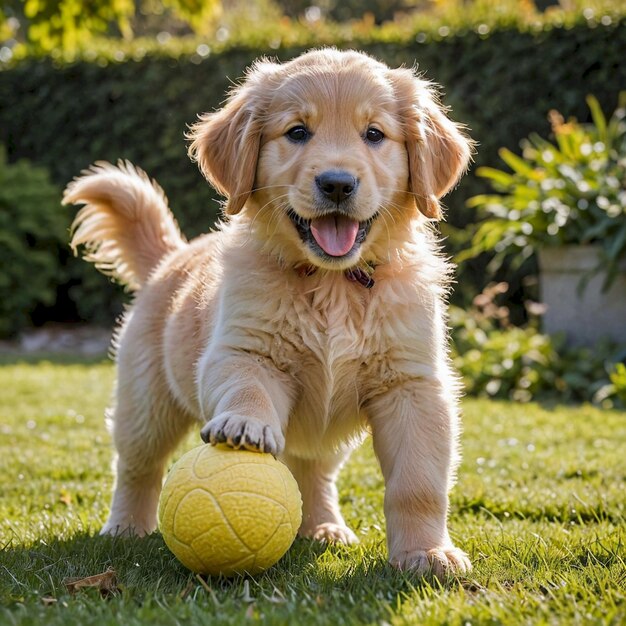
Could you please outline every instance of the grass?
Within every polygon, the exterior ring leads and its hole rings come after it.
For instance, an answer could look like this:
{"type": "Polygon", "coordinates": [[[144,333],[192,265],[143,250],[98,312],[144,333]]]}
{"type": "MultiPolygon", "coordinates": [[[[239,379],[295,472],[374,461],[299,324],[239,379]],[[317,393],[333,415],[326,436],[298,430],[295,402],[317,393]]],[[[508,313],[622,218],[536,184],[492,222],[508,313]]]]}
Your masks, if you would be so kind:
{"type": "MultiPolygon", "coordinates": [[[[217,624],[446,624],[464,626],[472,624],[626,624],[625,508],[626,504],[626,414],[585,406],[577,407],[464,400],[464,459],[452,497],[451,530],[457,542],[469,552],[475,566],[471,575],[440,585],[395,572],[386,565],[382,506],[383,484],[369,442],[354,455],[341,476],[340,491],[345,516],[362,541],[358,547],[328,547],[298,539],[279,564],[258,578],[200,580],[177,563],[158,534],[142,540],[101,538],[96,535],[106,516],[112,479],[110,473],[111,447],[102,416],[113,385],[113,366],[107,362],[37,361],[15,362],[5,359],[0,370],[0,625],[217,624]],[[105,599],[92,589],[70,594],[63,579],[103,573],[110,565],[115,569],[121,592],[105,599]]],[[[187,441],[187,447],[199,443],[198,436],[187,441]]]]}

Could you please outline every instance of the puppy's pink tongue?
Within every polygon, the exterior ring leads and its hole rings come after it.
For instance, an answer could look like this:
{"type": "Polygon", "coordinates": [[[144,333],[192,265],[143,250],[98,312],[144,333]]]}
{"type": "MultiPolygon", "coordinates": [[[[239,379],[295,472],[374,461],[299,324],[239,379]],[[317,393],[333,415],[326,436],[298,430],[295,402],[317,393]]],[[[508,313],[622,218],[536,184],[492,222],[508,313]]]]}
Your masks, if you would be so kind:
{"type": "Polygon", "coordinates": [[[359,227],[358,221],[352,220],[344,216],[338,215],[328,215],[323,217],[312,220],[310,225],[311,231],[317,243],[328,255],[338,257],[347,254],[353,247],[356,239],[359,227]]]}

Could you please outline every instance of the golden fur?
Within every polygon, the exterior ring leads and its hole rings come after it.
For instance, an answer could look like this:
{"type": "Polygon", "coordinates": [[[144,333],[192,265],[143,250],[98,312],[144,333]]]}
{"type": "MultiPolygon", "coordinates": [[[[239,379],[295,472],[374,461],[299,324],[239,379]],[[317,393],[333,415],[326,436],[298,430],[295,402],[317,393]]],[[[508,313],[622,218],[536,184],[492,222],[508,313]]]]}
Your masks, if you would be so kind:
{"type": "Polygon", "coordinates": [[[257,61],[220,111],[203,115],[190,132],[190,152],[209,181],[227,198],[225,210],[229,217],[216,231],[187,243],[178,230],[161,189],[130,164],[97,164],[68,186],[64,202],[85,204],[76,218],[72,245],[86,244],[90,260],[138,292],[117,336],[118,385],[111,420],[117,455],[116,485],[110,515],[103,532],[152,532],[156,525],[156,508],[167,459],[191,425],[201,423],[204,441],[270,452],[285,460],[300,484],[304,505],[301,535],[329,541],[357,541],[340,514],[334,480],[349,451],[370,430],[386,483],[385,506],[390,561],[399,568],[424,572],[468,571],[468,557],[451,543],[447,528],[448,492],[457,462],[457,383],[448,361],[445,321],[445,297],[450,269],[440,255],[428,220],[441,217],[439,200],[457,181],[469,161],[471,142],[444,113],[431,86],[407,69],[391,69],[363,54],[328,49],[307,53],[285,64],[257,61]],[[371,290],[346,278],[359,267],[376,281],[371,290]],[[334,251],[353,242],[345,255],[334,251]],[[357,226],[366,240],[353,239],[357,226]]]}

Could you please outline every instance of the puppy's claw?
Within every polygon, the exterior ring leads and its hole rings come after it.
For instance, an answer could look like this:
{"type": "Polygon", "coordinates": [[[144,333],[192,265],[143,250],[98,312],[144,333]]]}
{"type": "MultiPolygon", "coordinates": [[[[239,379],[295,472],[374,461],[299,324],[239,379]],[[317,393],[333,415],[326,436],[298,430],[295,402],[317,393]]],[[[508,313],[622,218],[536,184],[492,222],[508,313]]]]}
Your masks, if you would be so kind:
{"type": "Polygon", "coordinates": [[[469,573],[472,568],[470,561],[466,553],[454,546],[425,550],[404,551],[390,558],[390,563],[399,570],[413,572],[421,576],[432,574],[441,580],[448,575],[461,575],[469,573]]]}
{"type": "Polygon", "coordinates": [[[154,525],[142,524],[137,524],[134,520],[128,519],[124,519],[118,522],[114,519],[109,519],[102,528],[99,533],[102,536],[110,535],[116,537],[143,537],[153,532],[156,527],[156,521],[154,525]]]}
{"type": "Polygon", "coordinates": [[[301,530],[299,534],[304,537],[310,537],[315,540],[324,543],[333,543],[338,544],[351,545],[359,543],[359,539],[353,531],[345,525],[330,522],[320,524],[312,528],[301,530]]]}
{"type": "Polygon", "coordinates": [[[204,442],[214,445],[224,443],[236,449],[244,449],[252,451],[268,453],[275,455],[280,454],[284,448],[284,437],[281,433],[258,419],[231,414],[218,416],[209,421],[201,430],[201,436],[204,442]]]}

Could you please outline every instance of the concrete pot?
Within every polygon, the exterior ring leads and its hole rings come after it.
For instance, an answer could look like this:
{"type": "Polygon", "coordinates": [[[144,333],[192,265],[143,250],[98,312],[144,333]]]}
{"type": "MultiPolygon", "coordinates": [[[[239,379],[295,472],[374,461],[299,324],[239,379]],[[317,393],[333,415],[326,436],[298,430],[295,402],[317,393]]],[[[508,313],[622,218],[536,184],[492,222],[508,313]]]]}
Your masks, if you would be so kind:
{"type": "Polygon", "coordinates": [[[621,271],[608,291],[602,292],[604,273],[594,274],[583,291],[579,291],[580,280],[598,265],[598,250],[593,246],[561,246],[539,249],[540,285],[540,295],[542,303],[547,307],[543,319],[543,331],[549,334],[565,332],[568,345],[577,346],[583,345],[592,347],[602,339],[608,338],[620,343],[626,343],[626,261],[622,264],[621,271]]]}

